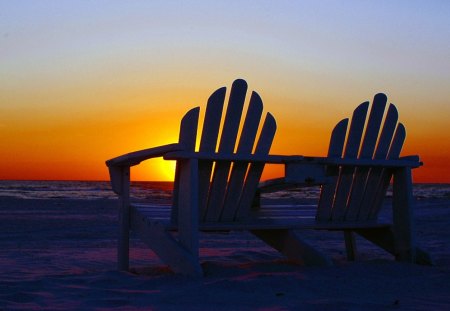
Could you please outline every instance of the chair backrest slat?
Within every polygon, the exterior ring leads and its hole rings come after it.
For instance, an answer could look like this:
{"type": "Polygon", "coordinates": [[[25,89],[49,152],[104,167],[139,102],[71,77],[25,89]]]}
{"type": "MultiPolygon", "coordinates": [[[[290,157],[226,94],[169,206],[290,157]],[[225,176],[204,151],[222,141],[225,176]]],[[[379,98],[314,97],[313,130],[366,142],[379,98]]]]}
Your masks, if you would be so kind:
{"type": "MultiPolygon", "coordinates": [[[[183,145],[186,150],[191,151],[195,151],[195,146],[197,134],[198,121],[199,117],[199,107],[196,107],[187,112],[181,121],[179,139],[179,143],[183,145]]],[[[177,161],[175,175],[171,214],[171,218],[173,222],[177,222],[178,208],[178,203],[180,187],[179,180],[180,165],[183,165],[182,161],[177,161]]]]}
{"type": "MultiPolygon", "coordinates": [[[[265,165],[264,162],[256,162],[250,164],[238,206],[236,218],[239,219],[245,218],[248,214],[252,205],[257,188],[265,165]]],[[[259,139],[255,148],[255,155],[266,155],[269,153],[275,134],[277,128],[275,118],[269,113],[267,113],[261,132],[259,139]]]]}
{"type": "MultiPolygon", "coordinates": [[[[251,154],[253,148],[261,117],[263,108],[262,100],[256,92],[253,92],[250,101],[243,127],[237,150],[237,153],[247,155],[251,154]]],[[[239,199],[242,193],[246,174],[247,173],[248,163],[242,162],[233,163],[233,167],[230,176],[222,211],[221,220],[226,221],[230,221],[234,219],[238,205],[239,199]]]]}
{"type": "MultiPolygon", "coordinates": [[[[388,169],[383,169],[378,187],[378,192],[376,196],[370,211],[369,215],[369,219],[374,219],[377,217],[380,210],[382,206],[383,200],[393,174],[392,170],[388,169]]],[[[400,155],[401,150],[403,146],[406,136],[406,132],[405,128],[402,123],[399,123],[395,132],[388,154],[387,159],[397,159],[400,155]]]]}
{"type": "MultiPolygon", "coordinates": [[[[338,180],[340,171],[338,166],[329,166],[326,170],[326,174],[329,179],[327,183],[322,186],[319,201],[317,212],[316,219],[320,221],[327,221],[331,220],[333,203],[335,196],[336,187],[338,180]]],[[[335,126],[332,132],[328,153],[327,157],[334,158],[341,158],[343,151],[349,119],[343,119],[335,126]]]]}
{"type": "MultiPolygon", "coordinates": [[[[374,206],[377,196],[380,191],[379,189],[383,170],[382,168],[372,168],[367,179],[367,185],[361,205],[363,207],[360,211],[358,219],[365,220],[369,219],[369,215],[373,214],[376,209],[374,206]]],[[[390,103],[384,124],[377,146],[374,156],[374,159],[386,159],[394,134],[398,119],[398,113],[396,107],[390,103]]]]}
{"type": "MultiPolygon", "coordinates": [[[[247,89],[247,83],[243,80],[234,80],[232,87],[231,92],[220,140],[218,152],[221,153],[233,153],[235,146],[241,118],[247,89]]],[[[212,182],[210,188],[206,214],[204,220],[208,222],[214,221],[218,221],[222,212],[222,208],[228,181],[231,164],[231,162],[218,162],[215,166],[212,178],[212,182]]]]}
{"type": "MultiPolygon", "coordinates": [[[[375,96],[373,101],[366,128],[360,152],[358,158],[361,159],[373,159],[376,144],[380,130],[382,120],[384,113],[387,100],[386,95],[380,93],[375,96]]],[[[367,179],[369,172],[369,168],[356,168],[352,184],[352,187],[346,210],[345,219],[350,221],[353,220],[357,220],[361,209],[368,209],[369,207],[361,205],[367,184],[367,179]]]]}
{"type": "MultiPolygon", "coordinates": [[[[358,106],[355,110],[353,114],[345,148],[343,157],[352,159],[357,158],[366,117],[369,103],[365,102],[358,106]]],[[[337,185],[335,199],[333,205],[332,218],[337,221],[344,220],[348,201],[348,197],[350,193],[353,179],[354,169],[353,167],[343,167],[341,170],[339,180],[337,185]]]]}
{"type": "MultiPolygon", "coordinates": [[[[214,92],[210,97],[207,104],[199,148],[200,151],[205,152],[215,152],[217,144],[222,116],[223,112],[226,89],[227,88],[223,87],[214,92]]],[[[200,210],[199,214],[201,219],[205,218],[208,200],[211,176],[213,165],[213,161],[205,161],[199,161],[199,200],[200,210]]]]}

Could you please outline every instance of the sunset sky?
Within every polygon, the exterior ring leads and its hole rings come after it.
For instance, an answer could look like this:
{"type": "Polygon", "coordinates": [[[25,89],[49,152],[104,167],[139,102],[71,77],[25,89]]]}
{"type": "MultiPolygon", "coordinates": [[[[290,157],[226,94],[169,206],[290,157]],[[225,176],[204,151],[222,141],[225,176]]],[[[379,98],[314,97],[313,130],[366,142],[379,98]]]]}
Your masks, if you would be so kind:
{"type": "MultiPolygon", "coordinates": [[[[341,119],[349,116],[359,103],[372,99],[375,93],[384,92],[397,107],[408,134],[402,155],[419,154],[426,165],[414,171],[415,182],[450,182],[450,1],[241,1],[44,1],[0,0],[0,179],[108,180],[105,160],[130,151],[176,142],[180,119],[187,110],[195,106],[203,108],[209,95],[220,86],[230,86],[234,79],[243,78],[262,96],[266,110],[275,116],[278,126],[272,153],[326,156],[331,128],[341,119]]],[[[173,162],[152,161],[132,173],[135,180],[166,180],[171,178],[173,162]]],[[[265,179],[273,176],[271,172],[266,172],[265,179]]]]}

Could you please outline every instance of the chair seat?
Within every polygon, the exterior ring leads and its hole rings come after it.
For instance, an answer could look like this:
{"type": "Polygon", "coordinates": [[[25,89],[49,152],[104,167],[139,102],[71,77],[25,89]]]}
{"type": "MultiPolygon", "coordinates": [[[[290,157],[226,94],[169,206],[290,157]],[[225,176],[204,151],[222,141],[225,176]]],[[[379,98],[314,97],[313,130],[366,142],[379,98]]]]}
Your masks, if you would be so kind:
{"type": "MultiPolygon", "coordinates": [[[[316,216],[317,205],[272,204],[268,205],[262,205],[259,210],[254,210],[249,214],[247,218],[241,220],[217,222],[203,222],[199,223],[199,231],[239,231],[265,229],[307,229],[330,230],[336,230],[366,228],[376,228],[390,226],[387,222],[370,221],[362,222],[332,222],[316,221],[316,216]]],[[[171,205],[153,205],[136,203],[131,205],[132,220],[136,217],[139,219],[145,218],[147,222],[158,222],[171,231],[177,231],[177,225],[170,220],[171,212],[171,205]]]]}

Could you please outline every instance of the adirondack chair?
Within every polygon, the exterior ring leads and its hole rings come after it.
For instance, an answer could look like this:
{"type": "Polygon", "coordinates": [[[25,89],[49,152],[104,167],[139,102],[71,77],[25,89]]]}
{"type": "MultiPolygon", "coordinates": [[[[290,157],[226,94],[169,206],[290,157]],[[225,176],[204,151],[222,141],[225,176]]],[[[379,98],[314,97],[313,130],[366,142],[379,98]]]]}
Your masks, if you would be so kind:
{"type": "Polygon", "coordinates": [[[119,215],[120,229],[118,247],[118,270],[129,270],[129,233],[132,229],[158,256],[176,272],[191,275],[202,275],[199,257],[199,232],[239,230],[247,230],[292,260],[310,265],[332,265],[330,258],[303,240],[295,229],[341,230],[345,232],[349,257],[354,257],[355,249],[352,231],[360,234],[395,255],[399,260],[418,261],[418,257],[427,259],[426,254],[415,246],[412,225],[412,194],[411,169],[421,165],[417,156],[398,158],[405,135],[404,125],[397,124],[397,112],[394,106],[390,106],[383,126],[381,126],[386,99],[385,95],[376,95],[366,128],[364,127],[368,103],[361,104],[355,111],[349,131],[346,137],[348,120],[340,121],[333,131],[328,157],[318,157],[268,155],[276,130],[276,123],[273,116],[268,112],[259,132],[263,107],[261,99],[256,92],[252,93],[242,127],[239,131],[248,84],[242,80],[235,80],[232,87],[226,111],[224,107],[226,88],[221,88],[212,94],[208,101],[198,151],[195,150],[199,115],[199,107],[189,110],[181,120],[179,142],[126,154],[107,161],[113,190],[119,197],[119,215]],[[174,185],[172,206],[162,206],[138,204],[130,202],[130,167],[150,158],[163,156],[165,160],[177,160],[174,185]],[[275,181],[282,186],[318,183],[324,183],[318,207],[258,205],[258,192],[273,188],[273,183],[269,182],[258,188],[261,174],[266,163],[284,164],[286,168],[285,178],[275,181]],[[378,223],[377,218],[387,187],[392,176],[394,176],[393,223],[378,223]],[[225,116],[222,127],[221,122],[223,112],[225,116]]]}
{"type": "Polygon", "coordinates": [[[368,115],[369,102],[364,102],[355,109],[349,126],[349,119],[344,119],[335,126],[332,132],[327,158],[306,157],[299,161],[292,161],[286,164],[286,177],[279,179],[266,181],[260,190],[268,192],[282,188],[300,186],[311,184],[321,184],[321,191],[314,223],[311,228],[321,230],[342,230],[344,234],[348,260],[354,260],[356,255],[355,232],[394,255],[399,260],[428,264],[432,263],[431,257],[424,251],[416,246],[413,227],[413,206],[411,170],[422,165],[418,156],[399,157],[406,135],[404,124],[398,122],[398,111],[392,103],[385,113],[387,97],[381,93],[375,95],[371,109],[368,115]],[[392,221],[380,221],[378,217],[392,177],[393,182],[392,221]]]}
{"type": "Polygon", "coordinates": [[[265,163],[282,163],[288,157],[268,155],[276,130],[276,122],[271,114],[267,113],[256,142],[263,106],[261,99],[256,92],[252,93],[239,140],[238,134],[247,88],[246,81],[238,79],[233,83],[225,116],[220,135],[220,128],[226,92],[226,88],[221,88],[212,94],[208,101],[198,151],[195,151],[199,113],[199,107],[195,108],[186,113],[181,122],[179,139],[178,143],[143,150],[123,155],[107,161],[113,190],[119,197],[120,210],[119,214],[120,230],[118,248],[118,270],[127,270],[129,263],[129,230],[134,230],[143,241],[166,263],[176,272],[191,275],[201,275],[202,271],[199,260],[199,238],[198,231],[231,230],[249,230],[281,252],[294,260],[305,261],[314,264],[331,264],[329,260],[300,239],[292,229],[292,224],[271,223],[270,219],[253,220],[251,207],[265,163]],[[130,167],[150,158],[163,156],[167,160],[177,160],[172,206],[146,206],[130,203],[130,167]],[[301,253],[307,249],[306,257],[301,253]]]}

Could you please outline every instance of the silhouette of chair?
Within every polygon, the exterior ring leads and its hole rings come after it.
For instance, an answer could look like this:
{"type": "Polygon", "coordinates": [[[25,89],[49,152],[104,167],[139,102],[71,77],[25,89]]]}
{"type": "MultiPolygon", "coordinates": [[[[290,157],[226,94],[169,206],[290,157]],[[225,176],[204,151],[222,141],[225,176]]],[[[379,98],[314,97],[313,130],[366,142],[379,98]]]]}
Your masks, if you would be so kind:
{"type": "Polygon", "coordinates": [[[411,168],[421,166],[417,156],[398,158],[405,134],[403,125],[397,123],[397,113],[393,105],[389,108],[379,140],[378,137],[386,99],[382,94],[377,95],[364,132],[364,126],[368,103],[361,104],[355,111],[347,138],[346,131],[348,120],[341,121],[333,131],[328,157],[315,157],[268,155],[276,130],[275,120],[269,112],[260,127],[263,105],[257,92],[252,93],[242,126],[241,121],[248,84],[243,80],[235,80],[232,86],[226,111],[224,111],[226,88],[220,88],[209,97],[198,148],[195,152],[199,114],[199,107],[189,110],[182,119],[178,143],[160,146],[123,155],[107,161],[113,190],[119,197],[119,214],[120,230],[118,248],[118,268],[126,271],[129,267],[129,233],[132,229],[157,255],[177,273],[192,275],[202,275],[202,270],[199,259],[199,231],[218,231],[247,230],[292,260],[310,265],[331,265],[329,258],[301,239],[296,229],[312,229],[341,230],[345,231],[349,258],[355,255],[353,232],[360,234],[397,256],[399,260],[416,261],[416,255],[425,253],[416,248],[412,228],[412,197],[411,168]],[[177,160],[172,206],[134,204],[130,200],[130,167],[153,157],[163,157],[167,160],[177,160]],[[273,189],[275,184],[282,182],[282,186],[324,182],[318,208],[291,206],[275,206],[258,204],[258,186],[265,163],[281,164],[286,166],[286,177],[266,183],[262,190],[273,189]],[[392,175],[394,179],[393,223],[379,223],[376,219],[392,175]]]}
{"type": "Polygon", "coordinates": [[[387,101],[386,95],[380,93],[375,95],[369,115],[369,102],[364,102],[355,109],[351,121],[350,127],[348,127],[349,119],[344,119],[335,126],[332,132],[327,158],[309,157],[287,165],[285,178],[266,181],[259,191],[269,192],[283,188],[301,186],[307,184],[321,184],[321,190],[313,228],[321,230],[342,230],[344,234],[348,260],[354,260],[356,255],[355,232],[394,255],[397,260],[428,264],[432,263],[431,256],[416,246],[413,227],[413,205],[411,169],[422,166],[418,156],[399,157],[406,135],[405,126],[398,122],[398,111],[392,103],[385,113],[387,101]],[[393,183],[392,220],[380,220],[379,215],[392,177],[393,183]]]}
{"type": "Polygon", "coordinates": [[[299,259],[300,250],[308,249],[308,258],[311,263],[322,264],[330,264],[329,259],[302,242],[291,229],[292,224],[274,223],[264,217],[259,220],[253,217],[251,208],[265,163],[281,163],[289,157],[268,155],[276,129],[276,121],[268,112],[260,131],[258,130],[263,108],[262,100],[256,92],[252,93],[239,138],[238,133],[246,95],[247,85],[244,80],[237,80],[233,83],[222,128],[220,128],[226,92],[226,88],[220,88],[209,97],[199,147],[199,151],[195,151],[199,113],[198,107],[187,112],[181,121],[179,142],[126,154],[107,161],[113,190],[119,195],[120,215],[120,236],[118,246],[118,269],[127,271],[129,263],[129,229],[134,230],[143,241],[166,263],[176,272],[192,275],[201,275],[202,271],[199,261],[199,240],[198,231],[231,230],[249,230],[291,258],[299,259]],[[172,206],[146,206],[130,203],[130,167],[150,158],[162,156],[169,160],[177,160],[172,206]],[[172,231],[178,231],[177,237],[173,236],[172,231]],[[256,143],[258,131],[259,137],[256,143]]]}

